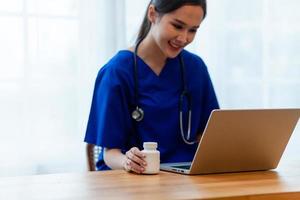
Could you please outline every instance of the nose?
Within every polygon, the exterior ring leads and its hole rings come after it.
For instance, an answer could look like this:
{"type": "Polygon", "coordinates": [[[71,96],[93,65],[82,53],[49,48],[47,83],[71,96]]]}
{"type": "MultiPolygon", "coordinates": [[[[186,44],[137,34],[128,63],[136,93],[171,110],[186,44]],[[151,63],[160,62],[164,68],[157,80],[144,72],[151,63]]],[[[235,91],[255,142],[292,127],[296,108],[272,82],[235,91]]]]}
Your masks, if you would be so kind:
{"type": "Polygon", "coordinates": [[[178,36],[177,38],[178,42],[180,42],[182,44],[186,44],[188,41],[188,31],[184,30],[185,31],[181,31],[178,36]]]}

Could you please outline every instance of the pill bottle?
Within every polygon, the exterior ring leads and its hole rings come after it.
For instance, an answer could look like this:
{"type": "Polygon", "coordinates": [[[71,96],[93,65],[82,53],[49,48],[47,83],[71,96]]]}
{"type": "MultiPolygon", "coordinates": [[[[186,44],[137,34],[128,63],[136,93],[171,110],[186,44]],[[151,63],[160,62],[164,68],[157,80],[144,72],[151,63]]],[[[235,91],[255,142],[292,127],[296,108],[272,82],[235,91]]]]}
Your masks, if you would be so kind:
{"type": "Polygon", "coordinates": [[[145,166],[145,172],[144,170],[143,174],[155,174],[159,173],[160,167],[160,153],[157,149],[157,145],[158,146],[156,142],[144,142],[143,144],[143,148],[145,148],[141,151],[145,154],[145,160],[147,164],[146,168],[145,166]]]}

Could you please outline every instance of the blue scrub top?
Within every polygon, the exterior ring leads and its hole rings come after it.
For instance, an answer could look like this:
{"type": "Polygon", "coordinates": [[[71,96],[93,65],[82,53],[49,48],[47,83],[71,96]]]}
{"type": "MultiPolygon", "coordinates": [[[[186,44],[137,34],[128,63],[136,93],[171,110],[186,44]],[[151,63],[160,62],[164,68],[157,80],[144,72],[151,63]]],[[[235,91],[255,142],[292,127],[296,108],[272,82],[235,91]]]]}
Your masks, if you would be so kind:
{"type": "MultiPolygon", "coordinates": [[[[149,141],[158,143],[158,149],[160,153],[162,163],[173,162],[192,161],[194,155],[198,144],[189,145],[185,144],[181,137],[179,121],[179,99],[183,86],[181,75],[180,63],[179,56],[167,60],[165,65],[158,77],[152,70],[141,58],[137,56],[139,88],[138,106],[144,110],[144,117],[142,121],[138,122],[132,119],[131,114],[135,108],[134,87],[134,55],[131,51],[123,50],[117,53],[105,66],[100,69],[96,80],[90,113],[85,138],[85,142],[108,148],[117,148],[125,152],[134,146],[142,149],[143,142],[149,141]]],[[[212,110],[219,108],[218,102],[213,87],[212,83],[205,64],[200,57],[184,50],[181,53],[183,59],[185,68],[187,87],[192,99],[191,103],[192,109],[191,136],[191,140],[197,139],[197,133],[202,133],[204,129],[209,116],[212,110]]],[[[109,169],[105,164],[103,160],[103,151],[98,158],[97,169],[102,170],[109,169]]],[[[187,126],[187,106],[185,100],[184,104],[185,122],[187,126]]]]}

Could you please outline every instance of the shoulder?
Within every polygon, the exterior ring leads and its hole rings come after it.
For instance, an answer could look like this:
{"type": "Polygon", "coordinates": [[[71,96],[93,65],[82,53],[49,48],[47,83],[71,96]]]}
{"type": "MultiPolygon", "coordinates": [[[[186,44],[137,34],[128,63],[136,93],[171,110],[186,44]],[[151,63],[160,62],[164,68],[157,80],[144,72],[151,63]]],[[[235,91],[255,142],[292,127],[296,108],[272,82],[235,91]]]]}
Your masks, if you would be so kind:
{"type": "Polygon", "coordinates": [[[190,52],[190,51],[183,49],[185,50],[182,50],[181,54],[184,59],[184,61],[189,62],[195,64],[197,64],[202,65],[206,67],[205,63],[204,62],[201,57],[195,54],[190,52]]]}
{"type": "Polygon", "coordinates": [[[186,67],[188,71],[202,73],[207,74],[207,67],[205,63],[201,57],[197,55],[186,50],[183,50],[181,53],[181,55],[183,59],[185,66],[186,67]]]}
{"type": "Polygon", "coordinates": [[[104,65],[102,69],[103,71],[120,72],[124,72],[129,71],[132,69],[133,61],[133,54],[131,51],[125,50],[121,50],[114,56],[104,65]]]}
{"type": "Polygon", "coordinates": [[[120,50],[116,55],[111,58],[107,64],[115,64],[120,65],[120,64],[122,65],[130,63],[128,62],[133,62],[133,52],[132,52],[129,50],[120,50]]]}
{"type": "Polygon", "coordinates": [[[114,56],[100,69],[98,74],[97,79],[107,79],[112,81],[112,80],[117,83],[118,82],[126,80],[132,76],[133,66],[133,54],[131,51],[125,50],[121,50],[114,56]]]}

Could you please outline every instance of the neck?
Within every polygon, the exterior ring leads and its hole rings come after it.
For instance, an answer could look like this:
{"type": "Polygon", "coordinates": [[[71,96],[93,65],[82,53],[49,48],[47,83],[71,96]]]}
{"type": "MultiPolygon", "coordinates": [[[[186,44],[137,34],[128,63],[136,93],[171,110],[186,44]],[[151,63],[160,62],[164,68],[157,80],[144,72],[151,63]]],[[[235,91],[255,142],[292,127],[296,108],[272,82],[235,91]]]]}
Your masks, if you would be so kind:
{"type": "Polygon", "coordinates": [[[148,35],[139,45],[137,54],[147,63],[156,74],[159,74],[163,68],[165,64],[167,58],[163,53],[159,47],[157,45],[153,38],[149,33],[148,35]]]}

